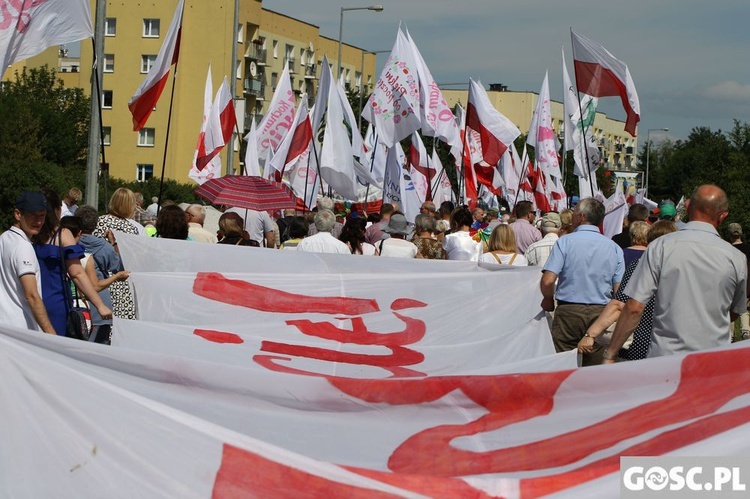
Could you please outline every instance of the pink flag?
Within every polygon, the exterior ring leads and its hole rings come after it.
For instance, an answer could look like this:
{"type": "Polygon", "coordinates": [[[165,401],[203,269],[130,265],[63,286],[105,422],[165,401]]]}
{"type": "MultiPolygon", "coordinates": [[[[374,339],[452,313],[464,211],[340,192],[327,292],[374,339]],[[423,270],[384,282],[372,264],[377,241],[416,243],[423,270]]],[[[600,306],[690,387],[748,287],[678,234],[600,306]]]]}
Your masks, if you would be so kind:
{"type": "Polygon", "coordinates": [[[87,38],[94,37],[88,0],[1,0],[0,7],[0,79],[10,64],[37,55],[49,47],[78,41],[87,38]]]}
{"type": "Polygon", "coordinates": [[[546,73],[538,98],[536,109],[533,116],[527,139],[527,144],[534,148],[538,167],[543,171],[554,177],[561,178],[562,174],[559,165],[557,146],[557,139],[552,122],[548,77],[548,73],[546,73]]]}
{"type": "Polygon", "coordinates": [[[184,4],[184,0],[179,0],[170,26],[163,44],[153,65],[146,77],[135,92],[128,105],[133,117],[133,130],[137,131],[144,127],[166,84],[171,66],[177,63],[179,54],[182,21],[184,4]]]}
{"type": "Polygon", "coordinates": [[[485,90],[480,83],[470,80],[470,85],[466,113],[466,127],[479,133],[481,139],[482,153],[484,160],[491,165],[497,165],[508,146],[520,135],[520,130],[512,122],[493,107],[485,90]]]}
{"type": "Polygon", "coordinates": [[[453,114],[438,85],[435,81],[420,52],[407,30],[406,36],[412,49],[415,63],[419,78],[420,90],[420,100],[422,128],[423,135],[439,138],[450,146],[453,152],[460,154],[461,146],[461,141],[458,127],[453,114]]]}
{"type": "Polygon", "coordinates": [[[419,128],[421,124],[420,111],[420,94],[419,79],[412,49],[406,37],[399,29],[394,46],[367,104],[361,115],[376,127],[381,141],[388,147],[392,147],[398,142],[406,137],[419,128]]]}
{"type": "Polygon", "coordinates": [[[625,130],[633,136],[636,136],[636,127],[640,119],[640,109],[639,100],[632,77],[626,64],[616,58],[601,45],[590,39],[571,31],[577,87],[578,91],[595,97],[619,96],[627,114],[625,130]]]}

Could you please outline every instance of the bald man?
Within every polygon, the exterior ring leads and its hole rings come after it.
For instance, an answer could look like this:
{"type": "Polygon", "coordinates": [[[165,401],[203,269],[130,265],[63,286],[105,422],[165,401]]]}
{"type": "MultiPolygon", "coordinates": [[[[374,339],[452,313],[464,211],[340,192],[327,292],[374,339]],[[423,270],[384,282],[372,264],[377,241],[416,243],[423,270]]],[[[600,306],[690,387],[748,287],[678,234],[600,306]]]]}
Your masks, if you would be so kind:
{"type": "Polygon", "coordinates": [[[205,222],[206,210],[204,206],[196,204],[192,204],[186,208],[185,213],[189,228],[189,236],[191,240],[198,242],[213,244],[217,244],[217,236],[203,228],[205,222]]]}
{"type": "Polygon", "coordinates": [[[702,185],[695,190],[687,206],[690,222],[681,230],[661,237],[649,245],[623,292],[630,297],[618,322],[610,344],[604,352],[604,363],[613,363],[618,351],[638,324],[646,303],[654,295],[653,332],[648,356],[652,357],[697,351],[730,344],[730,323],[747,309],[747,262],[744,254],[722,239],[716,230],[728,215],[728,200],[725,192],[715,185],[702,185]]]}

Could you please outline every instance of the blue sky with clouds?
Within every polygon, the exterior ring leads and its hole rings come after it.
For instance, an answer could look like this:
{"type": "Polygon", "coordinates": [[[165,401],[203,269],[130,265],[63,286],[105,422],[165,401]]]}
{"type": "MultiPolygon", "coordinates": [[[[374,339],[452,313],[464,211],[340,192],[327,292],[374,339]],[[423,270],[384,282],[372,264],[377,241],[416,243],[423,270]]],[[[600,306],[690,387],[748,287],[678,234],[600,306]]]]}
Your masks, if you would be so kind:
{"type": "MultiPolygon", "coordinates": [[[[552,99],[561,100],[561,47],[564,47],[572,77],[572,60],[569,29],[573,29],[599,42],[629,66],[639,94],[641,109],[640,135],[643,142],[648,128],[670,127],[668,137],[684,140],[695,126],[706,126],[727,131],[732,127],[734,118],[750,121],[750,4],[749,0],[631,0],[627,2],[606,0],[570,0],[563,2],[532,0],[511,3],[479,0],[287,0],[263,0],[264,7],[319,25],[323,35],[338,39],[340,8],[383,4],[384,12],[356,11],[344,13],[344,41],[372,51],[392,48],[399,22],[406,25],[438,82],[449,83],[480,79],[485,83],[503,83],[513,90],[539,91],[545,71],[549,70],[552,99]]],[[[604,99],[599,108],[617,120],[625,117],[617,98],[604,99]]],[[[388,54],[381,54],[378,61],[382,64],[388,54]]]]}

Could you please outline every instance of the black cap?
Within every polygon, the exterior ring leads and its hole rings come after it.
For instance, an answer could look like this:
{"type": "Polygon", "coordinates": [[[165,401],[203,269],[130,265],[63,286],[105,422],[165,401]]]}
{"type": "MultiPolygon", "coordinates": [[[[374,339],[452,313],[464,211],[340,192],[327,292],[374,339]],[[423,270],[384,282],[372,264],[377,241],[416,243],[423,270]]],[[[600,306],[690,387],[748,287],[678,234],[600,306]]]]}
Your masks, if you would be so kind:
{"type": "Polygon", "coordinates": [[[47,200],[43,193],[31,191],[25,191],[17,198],[15,207],[22,212],[35,212],[47,209],[47,200]]]}

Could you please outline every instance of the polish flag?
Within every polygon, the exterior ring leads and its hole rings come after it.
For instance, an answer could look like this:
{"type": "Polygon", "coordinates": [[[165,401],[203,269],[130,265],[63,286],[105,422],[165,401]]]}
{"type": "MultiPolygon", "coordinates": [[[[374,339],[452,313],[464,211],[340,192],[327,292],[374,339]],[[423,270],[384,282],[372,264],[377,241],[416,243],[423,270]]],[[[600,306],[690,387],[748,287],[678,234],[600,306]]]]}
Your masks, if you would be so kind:
{"type": "Polygon", "coordinates": [[[490,165],[497,165],[507,148],[520,134],[519,128],[493,107],[485,90],[480,83],[470,80],[470,84],[466,114],[466,126],[480,134],[483,158],[490,165]]]}
{"type": "Polygon", "coordinates": [[[166,84],[171,66],[178,63],[184,4],[184,0],[179,0],[170,26],[164,41],[153,66],[129,102],[128,106],[133,116],[133,130],[138,131],[144,127],[166,84]]]}
{"type": "Polygon", "coordinates": [[[291,132],[287,134],[271,160],[268,164],[277,171],[283,173],[287,165],[293,162],[308,150],[312,137],[312,127],[309,116],[306,98],[302,98],[296,113],[291,132]]]}
{"type": "Polygon", "coordinates": [[[199,154],[196,160],[196,167],[200,170],[204,168],[213,158],[219,154],[225,145],[231,142],[233,131],[236,125],[236,115],[230,88],[225,75],[222,85],[217,93],[209,114],[206,130],[204,136],[204,142],[203,147],[199,146],[199,154]]]}
{"type": "Polygon", "coordinates": [[[615,57],[601,45],[590,39],[571,31],[576,81],[578,91],[595,97],[602,97],[619,96],[627,114],[625,130],[635,137],[637,124],[640,120],[640,109],[639,100],[632,77],[626,64],[615,57]]]}
{"type": "Polygon", "coordinates": [[[189,172],[188,176],[201,185],[208,180],[216,176],[220,176],[221,170],[221,161],[219,156],[216,156],[200,169],[197,166],[198,158],[206,156],[205,149],[205,136],[208,124],[209,116],[211,112],[213,91],[211,65],[209,64],[204,91],[204,107],[202,121],[198,140],[191,168],[189,172]]]}

